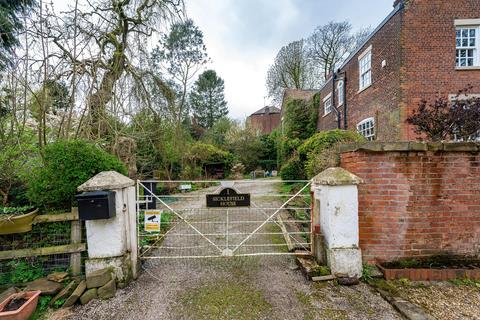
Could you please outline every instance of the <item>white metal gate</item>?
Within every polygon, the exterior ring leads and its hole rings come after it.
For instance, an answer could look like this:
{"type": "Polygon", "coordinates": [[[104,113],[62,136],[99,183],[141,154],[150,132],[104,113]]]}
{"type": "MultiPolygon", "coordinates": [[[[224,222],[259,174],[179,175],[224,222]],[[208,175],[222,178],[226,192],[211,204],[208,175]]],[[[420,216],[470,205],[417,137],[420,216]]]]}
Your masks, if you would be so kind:
{"type": "Polygon", "coordinates": [[[305,255],[311,251],[311,208],[310,181],[284,181],[276,179],[260,179],[254,180],[220,181],[170,181],[150,180],[137,182],[137,192],[138,242],[140,257],[146,259],[203,258],[212,257],[276,255],[293,254],[300,249],[305,255]],[[206,194],[218,194],[226,186],[240,193],[251,195],[251,207],[219,208],[206,208],[206,194]],[[157,209],[147,209],[155,205],[157,209]]]}

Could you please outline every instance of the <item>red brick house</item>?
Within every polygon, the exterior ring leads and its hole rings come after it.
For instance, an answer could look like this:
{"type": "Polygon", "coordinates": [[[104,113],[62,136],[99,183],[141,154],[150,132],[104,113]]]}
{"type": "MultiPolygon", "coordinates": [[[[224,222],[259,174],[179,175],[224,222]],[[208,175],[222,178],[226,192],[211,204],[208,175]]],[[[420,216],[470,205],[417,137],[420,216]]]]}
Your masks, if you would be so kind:
{"type": "Polygon", "coordinates": [[[280,125],[281,119],[281,109],[271,106],[267,106],[250,115],[247,119],[247,123],[251,126],[255,128],[264,134],[269,134],[280,125]]]}
{"type": "Polygon", "coordinates": [[[397,0],[394,4],[394,9],[374,31],[360,48],[349,57],[332,77],[320,88],[321,102],[317,127],[319,131],[337,128],[348,129],[354,128],[371,140],[395,141],[400,140],[415,140],[417,136],[410,125],[406,123],[407,117],[415,110],[422,99],[433,101],[437,96],[451,97],[468,85],[474,86],[470,94],[480,94],[480,0],[397,0]]]}

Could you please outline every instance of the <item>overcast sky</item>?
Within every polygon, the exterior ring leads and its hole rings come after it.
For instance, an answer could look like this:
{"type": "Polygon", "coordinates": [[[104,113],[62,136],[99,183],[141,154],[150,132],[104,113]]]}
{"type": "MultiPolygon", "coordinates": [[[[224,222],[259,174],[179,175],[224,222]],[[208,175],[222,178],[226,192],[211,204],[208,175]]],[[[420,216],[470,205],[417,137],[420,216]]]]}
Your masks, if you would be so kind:
{"type": "Polygon", "coordinates": [[[393,8],[393,0],[339,0],[335,1],[327,0],[187,0],[187,13],[196,23],[204,33],[205,40],[209,54],[213,61],[212,66],[225,81],[227,99],[231,116],[239,119],[247,116],[263,106],[266,93],[265,84],[266,74],[269,66],[273,61],[279,49],[290,42],[309,36],[316,26],[324,24],[332,20],[347,20],[351,22],[355,29],[367,26],[374,28],[384,19],[393,8]]]}
{"type": "MultiPolygon", "coordinates": [[[[266,94],[265,83],[266,74],[269,66],[273,61],[279,49],[290,42],[310,36],[316,26],[324,24],[332,20],[340,21],[349,20],[355,29],[367,26],[374,28],[384,19],[393,8],[393,0],[251,0],[185,0],[189,17],[193,19],[203,32],[208,52],[212,62],[211,66],[225,81],[226,97],[229,104],[230,116],[241,120],[263,106],[266,94]]],[[[70,0],[53,0],[57,8],[65,7],[70,0]]]]}

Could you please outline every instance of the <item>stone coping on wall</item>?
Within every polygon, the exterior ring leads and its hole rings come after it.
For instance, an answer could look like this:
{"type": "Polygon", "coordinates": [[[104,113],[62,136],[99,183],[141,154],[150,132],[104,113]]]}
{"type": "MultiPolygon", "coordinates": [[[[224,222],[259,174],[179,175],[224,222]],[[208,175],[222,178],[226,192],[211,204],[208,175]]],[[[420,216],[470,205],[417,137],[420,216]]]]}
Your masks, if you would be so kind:
{"type": "Polygon", "coordinates": [[[465,152],[480,153],[480,142],[418,142],[406,141],[404,142],[372,142],[350,143],[342,145],[339,148],[340,153],[360,151],[371,152],[421,152],[432,151],[439,152],[437,151],[458,152],[465,152]]]}

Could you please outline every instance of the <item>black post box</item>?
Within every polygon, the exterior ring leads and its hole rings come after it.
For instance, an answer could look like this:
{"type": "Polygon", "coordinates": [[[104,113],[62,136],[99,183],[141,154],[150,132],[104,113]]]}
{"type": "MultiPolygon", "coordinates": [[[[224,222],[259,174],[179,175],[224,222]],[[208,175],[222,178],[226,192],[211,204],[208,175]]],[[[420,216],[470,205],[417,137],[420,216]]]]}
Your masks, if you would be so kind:
{"type": "Polygon", "coordinates": [[[115,202],[115,192],[111,191],[95,191],[91,192],[85,192],[76,196],[78,204],[79,220],[92,220],[107,219],[115,217],[116,213],[115,202]]]}

